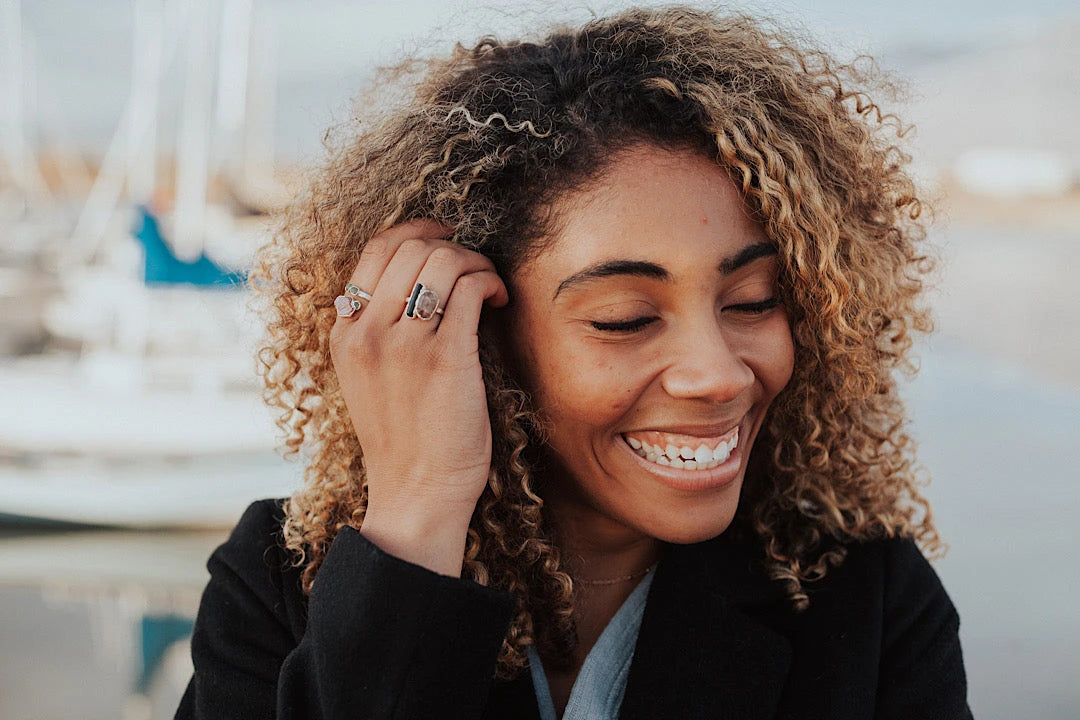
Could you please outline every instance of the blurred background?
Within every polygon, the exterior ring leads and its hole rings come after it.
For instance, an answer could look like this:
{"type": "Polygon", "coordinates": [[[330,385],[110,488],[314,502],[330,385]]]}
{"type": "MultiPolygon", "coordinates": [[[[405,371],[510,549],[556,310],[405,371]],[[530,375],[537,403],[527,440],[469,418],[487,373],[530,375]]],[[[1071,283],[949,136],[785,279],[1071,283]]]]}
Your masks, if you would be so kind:
{"type": "MultiPolygon", "coordinates": [[[[206,575],[204,561],[252,499],[286,495],[299,484],[301,468],[275,455],[276,430],[259,400],[252,353],[260,330],[240,282],[277,209],[296,191],[304,169],[319,160],[324,129],[349,118],[349,102],[381,66],[411,52],[440,52],[489,32],[508,36],[562,19],[577,22],[620,5],[494,3],[247,0],[0,0],[0,718],[170,718],[190,672],[186,639],[206,575]]],[[[936,566],[960,611],[973,710],[978,718],[1080,718],[1079,574],[1069,555],[1080,543],[1080,283],[1080,5],[1062,0],[914,0],[904,3],[790,0],[742,7],[763,12],[819,38],[844,59],[869,52],[908,89],[902,102],[885,104],[917,129],[908,139],[920,182],[938,202],[930,239],[942,263],[932,301],[940,331],[919,346],[922,372],[905,386],[939,528],[952,549],[936,566]]]]}

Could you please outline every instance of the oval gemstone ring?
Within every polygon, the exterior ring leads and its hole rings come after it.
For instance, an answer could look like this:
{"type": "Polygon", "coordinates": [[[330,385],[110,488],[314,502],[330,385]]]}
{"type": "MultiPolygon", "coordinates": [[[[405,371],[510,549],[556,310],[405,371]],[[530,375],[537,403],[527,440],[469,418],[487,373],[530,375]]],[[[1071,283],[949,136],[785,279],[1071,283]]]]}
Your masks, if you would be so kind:
{"type": "Polygon", "coordinates": [[[439,296],[432,290],[420,283],[416,283],[411,295],[406,300],[405,317],[426,320],[430,320],[437,314],[442,314],[443,310],[439,305],[439,296]]]}

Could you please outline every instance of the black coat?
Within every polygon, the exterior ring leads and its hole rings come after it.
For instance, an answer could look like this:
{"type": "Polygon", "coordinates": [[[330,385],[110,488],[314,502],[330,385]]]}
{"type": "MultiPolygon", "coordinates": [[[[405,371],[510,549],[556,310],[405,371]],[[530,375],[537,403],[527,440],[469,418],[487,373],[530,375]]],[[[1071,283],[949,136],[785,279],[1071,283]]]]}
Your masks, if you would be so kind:
{"type": "MultiPolygon", "coordinates": [[[[383,553],[351,528],[342,529],[325,559],[308,602],[299,588],[299,574],[280,545],[283,514],[277,501],[263,501],[250,506],[230,538],[208,561],[211,579],[204,593],[191,641],[195,672],[178,712],[177,718],[511,718],[539,718],[529,672],[508,683],[491,681],[497,654],[512,614],[513,599],[504,592],[436,574],[383,553]]],[[[794,614],[778,587],[758,572],[749,552],[722,538],[697,545],[671,548],[660,564],[649,594],[620,715],[624,719],[896,718],[905,720],[969,718],[956,612],[933,570],[910,540],[891,540],[850,546],[847,561],[812,587],[810,609],[794,614]]]]}

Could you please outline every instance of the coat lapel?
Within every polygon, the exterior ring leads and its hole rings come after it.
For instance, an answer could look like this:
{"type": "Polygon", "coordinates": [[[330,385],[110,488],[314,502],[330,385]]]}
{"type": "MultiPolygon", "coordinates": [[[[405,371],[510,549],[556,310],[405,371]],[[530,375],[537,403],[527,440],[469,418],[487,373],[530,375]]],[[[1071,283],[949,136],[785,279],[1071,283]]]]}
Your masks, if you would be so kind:
{"type": "Polygon", "coordinates": [[[687,720],[710,718],[734,718],[756,720],[774,717],[791,662],[792,650],[787,639],[757,618],[759,614],[784,605],[785,601],[777,586],[753,570],[748,553],[742,548],[722,538],[696,546],[673,547],[660,564],[650,592],[632,663],[620,717],[624,720],[676,717],[687,720]]]}
{"type": "Polygon", "coordinates": [[[504,720],[511,717],[517,720],[540,720],[540,709],[537,705],[537,698],[536,691],[532,686],[532,679],[527,667],[524,672],[508,682],[492,682],[490,694],[487,699],[487,704],[484,708],[484,720],[504,720]]]}
{"type": "Polygon", "coordinates": [[[529,670],[527,668],[514,679],[506,682],[493,682],[483,716],[484,720],[504,720],[511,718],[518,720],[540,720],[539,711],[534,688],[529,670]]]}

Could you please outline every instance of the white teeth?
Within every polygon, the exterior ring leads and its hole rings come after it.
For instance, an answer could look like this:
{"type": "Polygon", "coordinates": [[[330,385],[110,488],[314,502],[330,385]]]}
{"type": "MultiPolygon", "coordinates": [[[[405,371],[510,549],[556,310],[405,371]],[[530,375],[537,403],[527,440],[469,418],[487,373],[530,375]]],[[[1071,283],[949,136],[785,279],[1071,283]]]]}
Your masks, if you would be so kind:
{"type": "Polygon", "coordinates": [[[738,444],[738,430],[727,442],[722,442],[713,450],[703,443],[695,449],[688,446],[678,447],[673,444],[662,447],[628,436],[624,436],[628,444],[639,456],[658,464],[688,470],[705,470],[712,469],[726,462],[730,457],[731,453],[738,444]]]}

